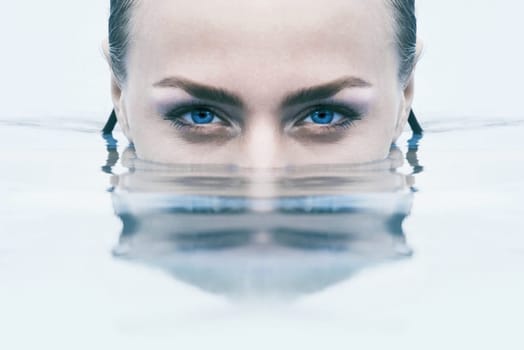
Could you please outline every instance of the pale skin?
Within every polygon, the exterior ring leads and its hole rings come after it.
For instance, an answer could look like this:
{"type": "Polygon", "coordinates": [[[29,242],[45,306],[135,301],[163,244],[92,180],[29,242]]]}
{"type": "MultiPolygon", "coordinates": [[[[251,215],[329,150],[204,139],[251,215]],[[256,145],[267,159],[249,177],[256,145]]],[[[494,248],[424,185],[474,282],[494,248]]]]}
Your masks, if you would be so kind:
{"type": "Polygon", "coordinates": [[[131,34],[132,40],[127,53],[127,78],[125,82],[112,78],[112,97],[118,121],[126,137],[135,147],[138,158],[165,163],[231,164],[252,168],[271,168],[292,165],[361,163],[385,159],[405,126],[413,100],[413,73],[405,82],[399,79],[399,62],[392,13],[385,0],[334,0],[314,1],[292,0],[214,0],[141,0],[133,13],[131,34]]]}

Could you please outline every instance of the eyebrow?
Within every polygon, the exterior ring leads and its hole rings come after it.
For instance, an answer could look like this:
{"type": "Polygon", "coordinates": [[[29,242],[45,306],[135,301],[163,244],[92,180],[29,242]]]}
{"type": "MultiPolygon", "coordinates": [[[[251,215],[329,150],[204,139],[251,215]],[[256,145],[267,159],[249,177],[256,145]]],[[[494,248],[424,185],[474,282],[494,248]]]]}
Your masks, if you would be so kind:
{"type": "MultiPolygon", "coordinates": [[[[281,110],[294,105],[304,104],[312,100],[319,100],[331,97],[346,88],[362,88],[373,86],[368,82],[356,77],[344,77],[328,83],[301,89],[286,95],[280,105],[281,110]]],[[[167,87],[172,88],[179,88],[196,98],[234,106],[244,108],[245,104],[241,97],[232,92],[222,88],[204,85],[179,77],[168,77],[154,84],[153,86],[163,88],[167,87]]]]}
{"type": "Polygon", "coordinates": [[[242,99],[237,95],[222,88],[208,86],[191,81],[190,80],[178,77],[168,77],[154,84],[155,87],[162,87],[179,88],[196,98],[206,100],[213,101],[218,103],[227,104],[243,108],[245,105],[242,99]]]}
{"type": "Polygon", "coordinates": [[[281,104],[281,109],[295,105],[303,104],[313,100],[319,100],[328,98],[333,96],[345,88],[358,88],[371,87],[371,84],[359,78],[353,77],[344,77],[328,83],[307,88],[301,89],[286,96],[281,104]]]}

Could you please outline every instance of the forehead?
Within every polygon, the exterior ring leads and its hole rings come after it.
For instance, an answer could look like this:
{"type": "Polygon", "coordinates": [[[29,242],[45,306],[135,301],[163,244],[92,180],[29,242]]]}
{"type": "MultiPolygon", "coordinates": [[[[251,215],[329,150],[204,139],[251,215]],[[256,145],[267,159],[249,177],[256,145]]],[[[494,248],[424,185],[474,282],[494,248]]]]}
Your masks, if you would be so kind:
{"type": "Polygon", "coordinates": [[[315,1],[293,0],[139,0],[132,16],[131,42],[128,54],[128,65],[142,67],[142,74],[149,75],[148,80],[161,79],[168,73],[187,75],[197,79],[216,77],[218,81],[243,69],[242,74],[256,74],[266,76],[271,71],[276,73],[280,69],[289,76],[299,73],[291,67],[301,69],[300,75],[328,74],[341,69],[357,71],[362,75],[371,75],[377,66],[384,67],[387,60],[393,61],[394,43],[392,14],[385,0],[329,0],[315,1]],[[248,73],[246,67],[251,67],[248,73]]]}

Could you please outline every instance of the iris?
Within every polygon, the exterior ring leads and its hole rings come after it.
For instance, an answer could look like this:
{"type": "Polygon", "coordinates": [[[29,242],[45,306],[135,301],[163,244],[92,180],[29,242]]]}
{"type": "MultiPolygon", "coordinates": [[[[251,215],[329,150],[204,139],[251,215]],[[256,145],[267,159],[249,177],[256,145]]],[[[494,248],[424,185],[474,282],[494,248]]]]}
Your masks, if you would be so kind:
{"type": "Polygon", "coordinates": [[[213,122],[215,118],[215,114],[213,112],[204,110],[196,110],[191,112],[191,121],[195,124],[209,124],[213,122]]]}
{"type": "Polygon", "coordinates": [[[320,110],[322,111],[318,111],[314,112],[311,116],[312,123],[324,125],[331,124],[335,118],[335,114],[333,111],[325,110],[320,110]]]}

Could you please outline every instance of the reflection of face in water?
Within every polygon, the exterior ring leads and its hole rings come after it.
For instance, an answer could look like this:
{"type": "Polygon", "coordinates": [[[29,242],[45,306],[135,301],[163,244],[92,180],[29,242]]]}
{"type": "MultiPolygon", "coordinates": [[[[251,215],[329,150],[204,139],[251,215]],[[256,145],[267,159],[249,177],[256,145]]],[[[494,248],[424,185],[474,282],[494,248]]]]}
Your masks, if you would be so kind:
{"type": "Polygon", "coordinates": [[[395,169],[401,165],[403,156],[398,149],[393,149],[387,161],[359,166],[298,168],[262,173],[223,167],[186,166],[170,167],[142,162],[136,159],[133,149],[129,149],[123,155],[122,162],[130,170],[120,175],[114,175],[112,196],[115,209],[123,224],[120,240],[114,251],[116,257],[161,268],[181,280],[211,292],[228,295],[264,295],[291,296],[314,292],[346,279],[361,269],[380,263],[409,257],[411,252],[405,241],[402,225],[412,206],[411,176],[402,174],[395,169]]]}

